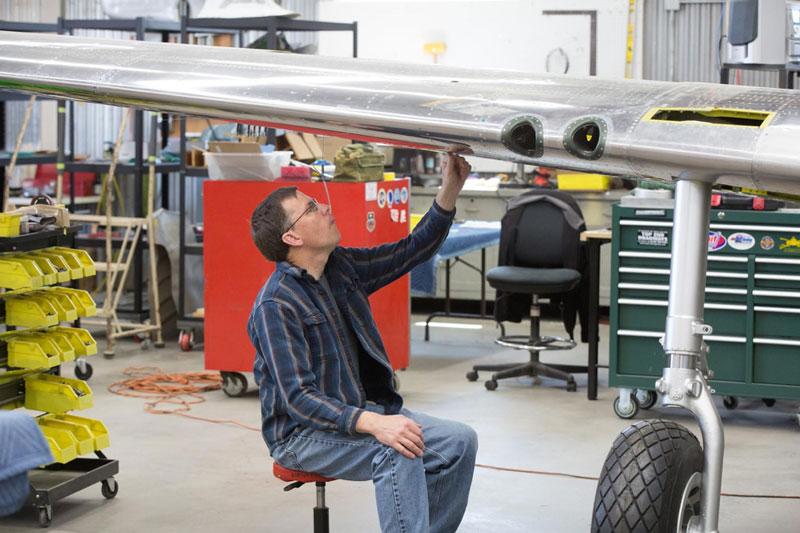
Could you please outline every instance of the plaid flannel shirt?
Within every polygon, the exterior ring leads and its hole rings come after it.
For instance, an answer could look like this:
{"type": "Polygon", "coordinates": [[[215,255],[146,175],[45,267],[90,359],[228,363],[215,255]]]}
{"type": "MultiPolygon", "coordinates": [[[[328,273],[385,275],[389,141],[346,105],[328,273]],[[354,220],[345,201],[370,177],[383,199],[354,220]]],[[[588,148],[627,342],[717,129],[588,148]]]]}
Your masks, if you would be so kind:
{"type": "Polygon", "coordinates": [[[257,296],[247,326],[248,334],[256,350],[254,377],[259,385],[262,415],[262,434],[270,450],[288,438],[299,426],[354,434],[357,421],[368,400],[383,405],[387,414],[398,413],[402,406],[402,399],[392,386],[393,371],[370,308],[367,296],[404,275],[417,265],[431,258],[437,252],[447,235],[456,211],[445,211],[435,202],[409,236],[399,241],[370,248],[335,248],[326,264],[325,273],[342,316],[349,319],[362,351],[360,375],[356,375],[352,362],[345,350],[343,324],[332,324],[328,317],[338,314],[325,312],[333,306],[319,282],[305,270],[285,262],[277,263],[275,270],[257,296]]]}

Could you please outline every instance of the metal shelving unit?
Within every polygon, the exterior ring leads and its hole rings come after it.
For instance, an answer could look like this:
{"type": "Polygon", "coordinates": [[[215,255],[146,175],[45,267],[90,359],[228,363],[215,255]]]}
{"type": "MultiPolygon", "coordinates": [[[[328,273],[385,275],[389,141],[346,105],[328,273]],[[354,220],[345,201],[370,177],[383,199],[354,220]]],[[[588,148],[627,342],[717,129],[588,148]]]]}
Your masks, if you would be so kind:
{"type": "MultiPolygon", "coordinates": [[[[178,35],[181,43],[187,43],[189,34],[206,33],[238,35],[240,46],[246,31],[263,31],[267,35],[267,49],[278,49],[278,32],[291,31],[297,32],[350,31],[353,37],[353,57],[357,57],[357,23],[338,23],[291,19],[279,17],[259,17],[231,19],[182,17],[180,22],[163,21],[140,17],[135,19],[111,20],[73,20],[61,19],[55,24],[0,22],[0,30],[66,33],[71,34],[76,30],[107,30],[133,32],[137,40],[143,40],[146,33],[161,33],[162,42],[168,42],[171,36],[178,35]]],[[[189,333],[202,326],[203,319],[187,315],[185,305],[185,274],[186,268],[185,255],[203,255],[203,244],[188,244],[185,237],[186,178],[208,178],[208,168],[187,168],[185,160],[186,146],[186,120],[180,117],[180,163],[157,165],[157,171],[161,176],[162,206],[166,208],[169,204],[169,173],[177,172],[179,181],[179,269],[178,328],[189,333]]],[[[142,181],[147,172],[143,151],[144,141],[143,111],[136,110],[134,116],[135,161],[132,165],[118,165],[117,173],[132,175],[135,181],[134,216],[143,216],[142,181]]],[[[66,124],[66,113],[60,111],[58,116],[59,136],[59,155],[36,162],[63,162],[66,172],[102,172],[107,170],[108,164],[103,162],[76,162],[65,154],[64,138],[70,135],[70,146],[74,146],[74,123],[66,124]]],[[[137,287],[143,286],[142,253],[137,249],[134,259],[134,282],[137,287]]],[[[143,304],[141,291],[136,291],[132,313],[140,319],[148,313],[143,304]]],[[[169,130],[167,115],[163,113],[161,124],[162,148],[166,146],[169,130]]],[[[70,117],[74,116],[73,102],[59,101],[59,108],[70,108],[70,117]]],[[[93,239],[78,239],[78,245],[89,246],[95,243],[93,239]]],[[[275,143],[274,129],[268,131],[268,142],[275,143]]],[[[74,192],[70,192],[70,209],[74,207],[74,192]]],[[[9,93],[12,99],[27,98],[9,93]]],[[[0,142],[4,141],[0,131],[0,142]]]]}

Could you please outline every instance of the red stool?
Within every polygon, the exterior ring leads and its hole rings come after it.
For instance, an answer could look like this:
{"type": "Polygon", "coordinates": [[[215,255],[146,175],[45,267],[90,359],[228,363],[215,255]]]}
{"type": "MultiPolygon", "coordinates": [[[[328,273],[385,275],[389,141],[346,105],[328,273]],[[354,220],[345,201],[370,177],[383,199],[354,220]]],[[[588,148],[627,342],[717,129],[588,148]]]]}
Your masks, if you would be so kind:
{"type": "Polygon", "coordinates": [[[327,478],[317,474],[301,471],[287,469],[280,466],[276,463],[273,463],[273,474],[279,479],[283,481],[290,482],[290,484],[283,488],[285,492],[299,487],[306,483],[314,482],[316,486],[317,502],[316,507],[314,507],[314,533],[329,533],[329,524],[328,509],[325,505],[325,490],[326,482],[332,481],[336,478],[327,478]]]}

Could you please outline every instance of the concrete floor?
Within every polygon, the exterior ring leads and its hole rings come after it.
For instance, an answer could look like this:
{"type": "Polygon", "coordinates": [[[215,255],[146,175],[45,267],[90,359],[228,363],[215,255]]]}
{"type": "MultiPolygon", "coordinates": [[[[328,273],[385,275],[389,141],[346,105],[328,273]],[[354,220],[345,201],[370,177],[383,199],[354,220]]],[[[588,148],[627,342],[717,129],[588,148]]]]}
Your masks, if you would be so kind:
{"type": "MultiPolygon", "coordinates": [[[[51,532],[225,531],[310,532],[314,491],[310,486],[286,494],[271,473],[272,463],[259,433],[231,425],[213,424],[170,415],[154,415],[143,411],[143,400],[110,394],[105,387],[124,378],[121,371],[128,366],[156,365],[168,372],[203,370],[202,349],[183,354],[173,342],[166,349],[143,351],[135,343],[120,343],[115,359],[93,356],[94,375],[89,382],[95,397],[95,407],[80,414],[102,420],[109,427],[112,443],[106,455],[120,460],[119,494],[115,500],[103,500],[98,484],[55,504],[51,532]]],[[[480,330],[436,328],[431,330],[431,343],[422,342],[423,327],[412,326],[411,365],[399,376],[407,408],[469,423],[480,437],[479,464],[597,476],[615,435],[630,423],[615,417],[611,405],[618,390],[607,388],[607,371],[601,371],[599,398],[594,403],[586,400],[586,375],[578,375],[578,393],[567,393],[561,385],[549,379],[534,387],[530,379],[511,380],[492,393],[463,377],[473,363],[522,361],[526,354],[498,348],[491,343],[497,332],[487,320],[480,330]]],[[[595,481],[476,468],[469,506],[460,532],[584,532],[590,527],[595,481]]],[[[800,430],[796,419],[797,403],[780,401],[770,410],[756,400],[743,399],[736,411],[721,410],[726,432],[723,492],[796,496],[800,491],[800,430]]],[[[800,523],[800,500],[721,498],[721,532],[796,532],[800,523]]],[[[379,531],[371,483],[331,482],[327,492],[333,532],[370,532],[379,531]]],[[[254,388],[244,398],[231,399],[218,390],[205,395],[207,402],[194,406],[192,414],[215,419],[234,419],[252,425],[259,425],[258,395],[254,388]]],[[[41,531],[35,511],[29,509],[0,520],[0,532],[41,531]]],[[[639,418],[664,417],[677,420],[699,434],[693,419],[684,413],[655,408],[640,413],[639,418]]],[[[561,360],[585,363],[586,346],[580,346],[561,360]]],[[[561,325],[547,322],[543,329],[557,335],[561,325]]],[[[510,329],[525,334],[526,323],[510,329]]],[[[63,374],[72,376],[72,364],[67,364],[63,374]]],[[[604,342],[607,338],[607,325],[600,330],[604,342]]],[[[601,345],[601,360],[608,349],[601,345]]]]}

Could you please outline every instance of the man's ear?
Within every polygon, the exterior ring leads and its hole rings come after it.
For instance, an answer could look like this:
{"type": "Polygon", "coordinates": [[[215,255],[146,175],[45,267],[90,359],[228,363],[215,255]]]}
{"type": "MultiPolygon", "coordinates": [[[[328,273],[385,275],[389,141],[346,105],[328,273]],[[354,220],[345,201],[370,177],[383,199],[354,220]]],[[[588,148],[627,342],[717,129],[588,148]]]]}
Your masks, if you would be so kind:
{"type": "Polygon", "coordinates": [[[299,246],[303,244],[302,239],[293,232],[285,232],[282,236],[282,241],[290,246],[299,246]]]}

